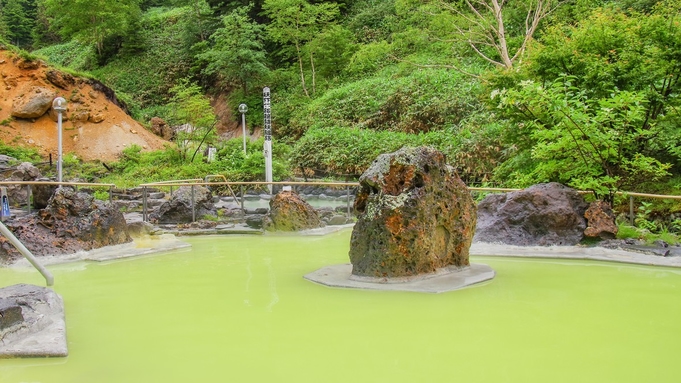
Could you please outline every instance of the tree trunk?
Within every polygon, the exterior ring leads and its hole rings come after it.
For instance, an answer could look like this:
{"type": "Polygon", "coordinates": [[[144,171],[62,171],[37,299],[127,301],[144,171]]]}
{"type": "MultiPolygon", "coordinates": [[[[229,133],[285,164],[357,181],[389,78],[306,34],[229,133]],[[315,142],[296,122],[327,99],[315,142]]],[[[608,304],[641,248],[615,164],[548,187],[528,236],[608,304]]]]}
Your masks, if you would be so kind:
{"type": "Polygon", "coordinates": [[[296,41],[296,45],[295,43],[298,58],[300,74],[301,78],[301,84],[304,92],[307,97],[310,97],[306,87],[304,72],[303,67],[301,54],[300,47],[299,43],[296,41]]]}
{"type": "Polygon", "coordinates": [[[313,55],[312,51],[310,51],[310,61],[311,65],[312,81],[312,94],[315,95],[316,93],[316,73],[314,64],[313,55]]]}

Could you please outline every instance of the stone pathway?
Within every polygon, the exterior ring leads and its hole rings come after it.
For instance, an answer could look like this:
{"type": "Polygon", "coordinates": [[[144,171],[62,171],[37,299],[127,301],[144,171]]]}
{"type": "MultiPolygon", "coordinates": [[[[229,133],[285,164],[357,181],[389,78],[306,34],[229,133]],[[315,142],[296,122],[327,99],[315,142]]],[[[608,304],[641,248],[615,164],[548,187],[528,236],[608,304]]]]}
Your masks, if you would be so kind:
{"type": "Polygon", "coordinates": [[[539,258],[574,259],[581,259],[603,261],[610,261],[646,265],[677,267],[681,267],[681,256],[662,256],[649,254],[621,249],[611,249],[595,246],[591,247],[581,246],[551,246],[547,247],[537,246],[514,246],[510,245],[483,243],[473,243],[470,249],[470,255],[475,256],[495,256],[539,258]]]}

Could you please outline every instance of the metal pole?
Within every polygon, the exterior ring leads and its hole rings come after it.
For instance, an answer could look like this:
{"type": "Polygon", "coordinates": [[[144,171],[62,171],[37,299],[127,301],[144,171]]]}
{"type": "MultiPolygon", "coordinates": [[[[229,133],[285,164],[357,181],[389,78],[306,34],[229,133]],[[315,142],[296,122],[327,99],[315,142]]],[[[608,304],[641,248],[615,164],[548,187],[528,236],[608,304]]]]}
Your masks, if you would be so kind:
{"type": "Polygon", "coordinates": [[[245,113],[241,113],[242,119],[242,128],[243,146],[243,150],[245,156],[247,152],[246,145],[246,130],[245,113]]]}
{"type": "Polygon", "coordinates": [[[347,207],[347,216],[350,217],[351,217],[350,203],[350,187],[348,186],[346,186],[347,207]]]}
{"type": "Polygon", "coordinates": [[[240,201],[241,209],[244,213],[245,212],[244,199],[244,188],[242,184],[240,187],[240,201]]]}
{"type": "Polygon", "coordinates": [[[62,159],[62,112],[58,110],[58,160],[57,164],[58,172],[58,180],[59,184],[58,188],[62,187],[61,183],[62,181],[62,168],[63,164],[62,159]]]}
{"type": "Polygon", "coordinates": [[[32,213],[31,212],[31,204],[32,188],[30,184],[26,186],[28,186],[27,201],[27,206],[28,214],[32,213]]]}
{"type": "Polygon", "coordinates": [[[0,233],[8,239],[17,249],[44,277],[46,281],[47,286],[52,286],[54,283],[54,278],[52,274],[42,265],[41,265],[28,249],[22,244],[4,224],[0,222],[0,233]]]}
{"type": "Polygon", "coordinates": [[[193,185],[191,185],[191,195],[192,213],[192,222],[195,222],[196,220],[195,201],[195,186],[193,185]]]}
{"type": "Polygon", "coordinates": [[[147,187],[145,186],[143,186],[143,222],[147,222],[147,187]]]}

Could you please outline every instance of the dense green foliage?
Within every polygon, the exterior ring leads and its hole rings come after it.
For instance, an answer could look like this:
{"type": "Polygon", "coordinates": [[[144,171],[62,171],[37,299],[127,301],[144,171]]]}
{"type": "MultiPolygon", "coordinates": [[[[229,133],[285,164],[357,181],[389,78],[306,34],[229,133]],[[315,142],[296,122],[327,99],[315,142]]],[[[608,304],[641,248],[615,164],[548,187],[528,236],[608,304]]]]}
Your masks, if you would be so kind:
{"type": "Polygon", "coordinates": [[[248,94],[249,83],[259,84],[268,76],[270,71],[266,64],[266,53],[260,36],[263,32],[264,28],[250,19],[248,15],[249,7],[240,7],[222,18],[223,26],[217,29],[211,37],[213,44],[202,53],[197,55],[197,59],[205,63],[204,74],[215,75],[227,86],[236,84],[241,87],[244,95],[248,94]]]}
{"type": "MultiPolygon", "coordinates": [[[[248,103],[249,127],[262,125],[261,87],[271,87],[275,146],[292,150],[276,160],[282,170],[276,174],[356,176],[380,153],[406,145],[431,145],[443,150],[464,178],[507,186],[526,186],[535,182],[556,181],[595,192],[598,197],[612,199],[616,190],[668,193],[677,191],[681,172],[681,143],[679,81],[681,73],[681,0],[598,0],[503,2],[499,12],[486,12],[490,1],[470,2],[431,0],[360,0],[356,1],[260,0],[253,3],[210,0],[128,0],[110,3],[76,1],[69,12],[55,14],[59,0],[0,0],[0,33],[4,39],[41,54],[54,63],[88,72],[116,90],[143,124],[156,115],[176,124],[189,123],[207,130],[212,113],[177,113],[207,102],[199,94],[226,95],[236,123],[239,103],[248,103]],[[113,9],[116,17],[98,17],[113,9]]],[[[219,148],[221,172],[243,179],[255,176],[261,150],[252,144],[246,157],[209,135],[191,138],[176,162],[169,157],[157,162],[187,167],[186,171],[162,170],[151,165],[150,174],[178,177],[209,171],[201,157],[202,145],[211,143],[219,148]]],[[[118,175],[148,163],[125,160],[115,168],[118,175]]],[[[157,156],[171,156],[169,150],[157,156]]]]}
{"type": "Polygon", "coordinates": [[[680,157],[679,100],[679,77],[681,73],[681,30],[678,23],[668,19],[669,14],[678,11],[659,4],[648,14],[633,12],[625,13],[613,8],[596,9],[582,22],[575,25],[557,25],[548,29],[531,53],[527,65],[520,74],[504,74],[495,79],[496,83],[511,85],[507,88],[497,88],[492,91],[499,101],[498,108],[520,128],[507,133],[507,143],[516,145],[517,153],[497,172],[522,187],[536,182],[555,180],[583,189],[592,190],[606,197],[616,190],[650,190],[651,185],[678,171],[680,157]]]}
{"type": "MultiPolygon", "coordinates": [[[[185,161],[177,150],[168,147],[165,151],[149,152],[143,152],[141,147],[134,145],[124,150],[121,160],[111,165],[111,172],[98,179],[100,183],[113,183],[121,187],[132,187],[144,182],[155,182],[172,180],[195,179],[202,179],[208,175],[223,175],[230,181],[255,181],[264,179],[264,159],[261,152],[263,143],[262,139],[247,144],[247,151],[244,155],[241,140],[236,139],[224,142],[217,152],[215,160],[211,162],[205,161],[202,153],[198,153],[199,159],[192,162],[185,161]]],[[[276,145],[273,155],[273,175],[278,178],[283,178],[289,175],[287,166],[283,160],[288,154],[289,150],[286,145],[276,145]]]]}

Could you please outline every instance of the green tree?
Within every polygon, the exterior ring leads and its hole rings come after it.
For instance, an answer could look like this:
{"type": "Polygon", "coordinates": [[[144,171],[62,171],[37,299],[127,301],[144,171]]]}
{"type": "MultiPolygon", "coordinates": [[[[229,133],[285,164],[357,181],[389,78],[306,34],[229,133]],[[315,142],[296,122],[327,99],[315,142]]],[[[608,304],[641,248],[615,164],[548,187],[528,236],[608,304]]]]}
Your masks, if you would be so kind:
{"type": "Polygon", "coordinates": [[[202,93],[201,89],[198,85],[191,83],[187,80],[182,80],[170,90],[173,95],[171,102],[171,106],[173,110],[171,124],[181,126],[176,132],[176,142],[183,160],[187,160],[188,151],[195,149],[189,162],[193,162],[196,156],[203,144],[212,142],[215,136],[214,126],[216,125],[217,119],[210,104],[210,100],[202,93]]]}
{"type": "Polygon", "coordinates": [[[1,2],[0,5],[0,38],[4,40],[6,39],[9,40],[10,32],[9,27],[6,22],[4,17],[4,12],[3,10],[4,6],[1,2]]]}
{"type": "Polygon", "coordinates": [[[524,82],[517,88],[492,94],[499,100],[499,105],[516,123],[524,140],[531,142],[531,156],[534,161],[530,171],[525,174],[515,173],[523,187],[536,182],[558,181],[582,190],[592,190],[598,198],[612,201],[615,191],[625,188],[632,189],[645,182],[656,181],[666,176],[671,165],[660,161],[639,151],[639,143],[653,138],[661,132],[654,125],[649,129],[641,129],[641,124],[646,118],[647,102],[643,93],[612,89],[609,97],[600,99],[590,98],[588,92],[573,85],[574,77],[564,75],[545,87],[531,81],[524,82]]]}
{"type": "Polygon", "coordinates": [[[264,27],[251,20],[248,14],[252,6],[238,8],[222,18],[223,27],[217,29],[210,39],[214,44],[203,53],[196,55],[198,59],[206,63],[203,73],[209,75],[216,75],[229,85],[236,83],[241,87],[244,95],[248,95],[248,84],[265,78],[270,72],[266,64],[266,53],[261,38],[264,27]]]}
{"type": "MultiPolygon", "coordinates": [[[[273,42],[281,44],[286,48],[292,48],[298,63],[301,85],[306,96],[311,96],[306,84],[303,60],[304,53],[302,48],[310,41],[340,14],[338,4],[330,2],[311,4],[304,0],[265,0],[263,7],[263,12],[271,21],[266,28],[267,34],[273,42]]],[[[309,59],[312,83],[312,92],[314,95],[316,84],[314,50],[310,48],[307,52],[309,59]]]]}
{"type": "Polygon", "coordinates": [[[204,0],[190,0],[181,8],[184,10],[180,22],[183,30],[181,38],[186,50],[193,53],[201,50],[202,43],[207,41],[210,36],[219,25],[218,19],[214,15],[213,8],[204,0]]]}
{"type": "Polygon", "coordinates": [[[572,86],[582,90],[590,99],[607,99],[611,97],[613,90],[635,92],[644,96],[644,117],[636,128],[645,131],[659,132],[645,140],[637,141],[637,150],[666,162],[674,163],[681,168],[681,128],[681,96],[681,5],[677,0],[659,3],[650,14],[632,12],[627,14],[616,8],[598,9],[587,19],[576,25],[555,27],[546,32],[539,45],[528,57],[529,77],[542,82],[552,82],[566,74],[572,76],[572,86]]]}
{"type": "Polygon", "coordinates": [[[75,38],[81,41],[95,46],[99,55],[102,56],[104,52],[104,44],[107,38],[125,35],[132,21],[140,17],[141,13],[138,4],[138,0],[120,0],[116,1],[104,0],[43,0],[46,14],[52,18],[52,27],[59,31],[64,38],[75,38]]]}
{"type": "Polygon", "coordinates": [[[306,50],[310,50],[312,54],[316,57],[316,73],[324,77],[330,78],[340,75],[348,65],[354,54],[357,50],[357,46],[353,41],[353,35],[351,31],[339,25],[333,25],[328,28],[314,37],[306,46],[306,50]]]}
{"type": "Polygon", "coordinates": [[[2,0],[0,3],[0,33],[11,43],[20,47],[27,48],[31,46],[33,40],[31,33],[35,25],[35,2],[27,0],[2,0]]]}

